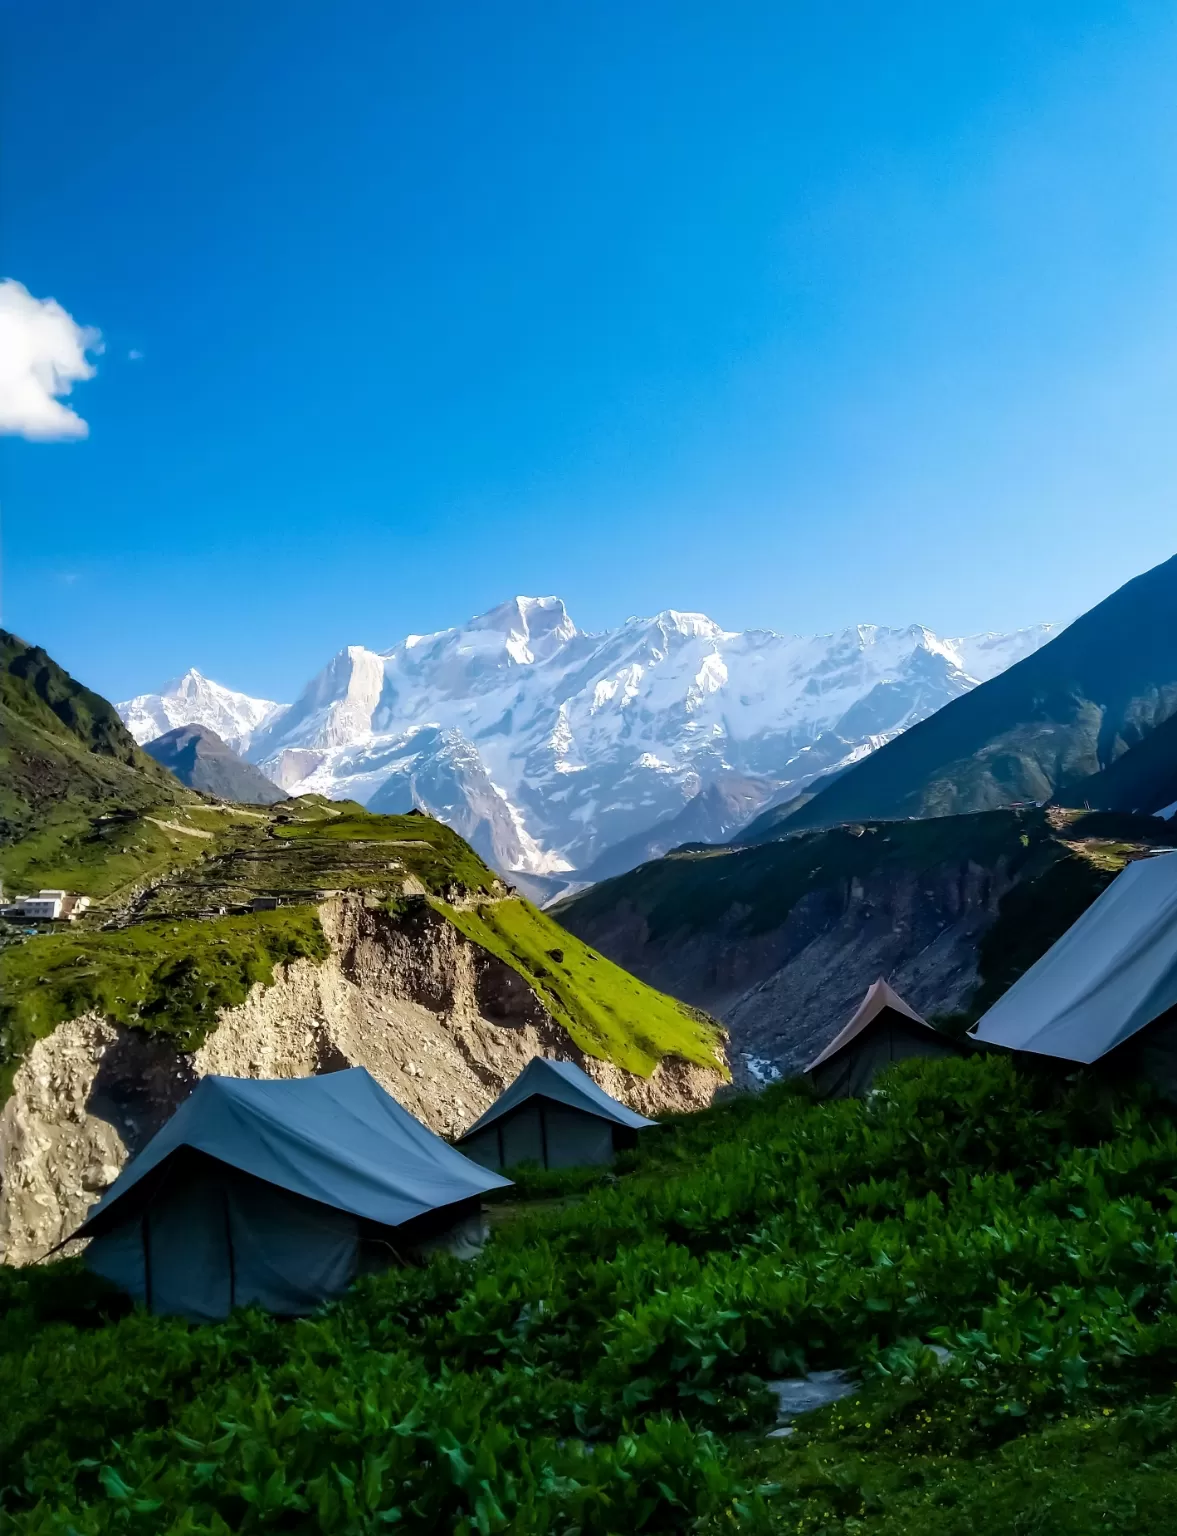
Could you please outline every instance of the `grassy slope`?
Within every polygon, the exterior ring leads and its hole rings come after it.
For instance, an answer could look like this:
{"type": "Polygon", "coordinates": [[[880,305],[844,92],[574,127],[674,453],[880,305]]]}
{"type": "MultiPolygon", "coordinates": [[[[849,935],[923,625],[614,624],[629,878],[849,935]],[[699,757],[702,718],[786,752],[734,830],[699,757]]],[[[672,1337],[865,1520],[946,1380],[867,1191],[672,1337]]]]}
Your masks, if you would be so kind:
{"type": "Polygon", "coordinates": [[[471,1266],[445,1259],[367,1279],[344,1301],[301,1323],[245,1313],[212,1328],[124,1315],[72,1266],[0,1274],[0,1527],[16,1536],[249,1536],[274,1530],[535,1533],[576,1529],[588,1536],[624,1531],[886,1536],[1137,1536],[1170,1529],[1177,1484],[1177,1261],[1172,1236],[1177,1127],[1164,1109],[1084,1083],[1058,1088],[991,1059],[905,1064],[871,1101],[819,1105],[781,1088],[688,1118],[645,1138],[633,1173],[565,1207],[525,1212],[498,1226],[485,1254],[471,1266]],[[864,1373],[858,1397],[803,1420],[790,1440],[764,1440],[772,1412],[763,1379],[833,1366],[864,1373]],[[935,1340],[953,1351],[942,1367],[924,1346],[935,1340]]]}
{"type": "Polygon", "coordinates": [[[827,787],[789,820],[796,828],[832,825],[850,820],[977,811],[1019,800],[1039,801],[1107,765],[1177,710],[1177,629],[1171,619],[1177,600],[1177,557],[1132,581],[1074,623],[1044,648],[902,734],[827,787]]]}
{"type": "Polygon", "coordinates": [[[185,824],[201,800],[138,749],[111,705],[76,682],[42,651],[0,630],[0,877],[10,891],[62,884],[96,897],[111,896],[143,875],[198,856],[197,839],[172,832],[144,819],[147,814],[185,824]]]}
{"type": "MultiPolygon", "coordinates": [[[[348,844],[398,844],[397,855],[431,893],[440,895],[452,888],[464,892],[492,892],[500,882],[459,835],[439,821],[420,815],[380,815],[367,812],[352,802],[342,802],[338,814],[327,814],[317,820],[275,824],[275,833],[278,838],[303,843],[312,840],[329,845],[348,844]]],[[[321,803],[333,811],[330,802],[321,803]]]]}
{"type": "Polygon", "coordinates": [[[243,1003],[254,983],[272,983],[275,965],[299,958],[325,959],[329,951],[314,907],[290,907],[274,911],[202,921],[154,921],[110,931],[65,930],[0,950],[0,1103],[8,1094],[17,1064],[36,1039],[47,1037],[58,1024],[94,1010],[112,1022],[169,1035],[181,1050],[194,1050],[216,1024],[219,1009],[243,1003]]]}
{"type": "Polygon", "coordinates": [[[713,1069],[717,1063],[721,1034],[706,1016],[653,989],[610,962],[525,900],[509,900],[462,910],[434,903],[464,935],[513,967],[526,979],[555,1019],[565,1027],[577,1045],[589,1055],[611,1061],[628,1070],[648,1076],[664,1056],[672,1054],[713,1069]]]}
{"type": "Polygon", "coordinates": [[[133,926],[109,932],[73,929],[0,950],[0,1102],[6,1096],[17,1064],[34,1041],[66,1019],[94,1008],[115,1022],[168,1031],[183,1049],[193,1049],[215,1023],[218,1009],[244,1001],[252,982],[272,980],[273,964],[302,955],[325,959],[326,949],[312,905],[197,921],[199,910],[246,905],[263,893],[313,903],[323,891],[346,890],[396,902],[406,875],[421,883],[440,912],[474,942],[482,944],[521,973],[584,1051],[646,1075],[666,1053],[714,1066],[719,1033],[702,1016],[625,974],[533,908],[515,900],[459,910],[453,901],[498,893],[502,884],[455,832],[426,816],[373,816],[356,805],[310,797],[269,808],[178,806],[87,825],[76,838],[49,839],[42,877],[113,899],[149,877],[157,882],[141,899],[133,926]]]}

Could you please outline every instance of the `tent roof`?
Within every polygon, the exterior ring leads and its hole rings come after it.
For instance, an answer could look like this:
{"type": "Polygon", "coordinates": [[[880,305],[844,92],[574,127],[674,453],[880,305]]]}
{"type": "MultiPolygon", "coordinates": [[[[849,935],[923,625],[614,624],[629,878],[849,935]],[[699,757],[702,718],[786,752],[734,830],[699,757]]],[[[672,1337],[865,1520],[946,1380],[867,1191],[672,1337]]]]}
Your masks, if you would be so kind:
{"type": "Polygon", "coordinates": [[[628,1128],[639,1129],[656,1123],[631,1110],[606,1093],[580,1068],[569,1062],[535,1057],[483,1115],[459,1138],[459,1144],[474,1133],[485,1128],[531,1097],[541,1096],[628,1128]]]}
{"type": "Polygon", "coordinates": [[[979,1020],[973,1037],[983,1043],[1085,1063],[1094,1062],[1177,1004],[1177,854],[1166,853],[1130,863],[1076,922],[979,1020]]]}
{"type": "Polygon", "coordinates": [[[813,1070],[839,1052],[865,1030],[883,1012],[891,1010],[933,1033],[939,1033],[897,994],[884,979],[880,978],[870,986],[857,1010],[845,1027],[805,1069],[806,1073],[813,1070]]]}
{"type": "Polygon", "coordinates": [[[192,1148],[286,1190],[383,1225],[396,1226],[422,1214],[511,1183],[477,1165],[436,1136],[397,1103],[361,1066],[321,1076],[275,1080],[207,1076],[97,1203],[76,1235],[84,1235],[145,1177],[181,1148],[192,1148]]]}

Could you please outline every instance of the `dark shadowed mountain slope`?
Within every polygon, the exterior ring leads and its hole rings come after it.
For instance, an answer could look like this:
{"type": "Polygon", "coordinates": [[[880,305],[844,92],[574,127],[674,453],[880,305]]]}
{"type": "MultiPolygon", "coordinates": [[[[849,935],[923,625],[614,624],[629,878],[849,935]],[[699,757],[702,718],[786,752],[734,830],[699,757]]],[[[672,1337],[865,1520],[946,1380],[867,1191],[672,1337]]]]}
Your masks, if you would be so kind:
{"type": "Polygon", "coordinates": [[[1167,811],[1177,803],[1177,715],[1172,715],[1135,746],[1100,773],[1078,781],[1058,797],[1064,805],[1150,814],[1167,811]]]}
{"type": "Polygon", "coordinates": [[[958,814],[1026,801],[1041,802],[1109,766],[1177,712],[1177,556],[1127,584],[1030,657],[943,708],[880,749],[796,811],[786,824],[789,830],[867,819],[958,814]]]}
{"type": "Polygon", "coordinates": [[[848,770],[842,769],[814,780],[802,793],[768,806],[740,829],[728,840],[732,846],[746,846],[774,840],[797,827],[793,819],[801,809],[848,770]]]}
{"type": "Polygon", "coordinates": [[[143,750],[188,787],[220,799],[249,804],[272,804],[286,798],[286,794],[256,767],[242,759],[212,730],[199,725],[182,725],[148,743],[143,750]]]}
{"type": "Polygon", "coordinates": [[[0,629],[0,700],[12,729],[32,728],[58,740],[71,739],[71,745],[142,771],[159,780],[160,776],[148,763],[111,704],[75,680],[42,649],[7,631],[0,629]]]}
{"type": "Polygon", "coordinates": [[[573,896],[551,908],[556,920],[642,979],[721,1018],[730,1027],[733,1068],[748,1059],[788,1073],[799,1071],[842,1027],[870,983],[882,974],[925,1016],[976,1012],[991,1002],[1075,920],[1130,856],[1177,840],[1177,825],[1146,818],[1007,809],[960,817],[869,823],[804,832],[745,848],[685,849],[573,896]]]}

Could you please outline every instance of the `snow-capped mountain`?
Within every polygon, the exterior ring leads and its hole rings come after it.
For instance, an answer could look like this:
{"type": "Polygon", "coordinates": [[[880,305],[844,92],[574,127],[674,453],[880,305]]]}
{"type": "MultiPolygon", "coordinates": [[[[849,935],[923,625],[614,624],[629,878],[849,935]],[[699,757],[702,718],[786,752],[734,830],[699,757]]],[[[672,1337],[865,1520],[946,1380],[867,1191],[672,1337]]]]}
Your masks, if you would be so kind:
{"type": "MultiPolygon", "coordinates": [[[[515,599],[454,629],[407,638],[386,652],[347,646],[284,708],[211,687],[236,702],[249,757],[286,790],[352,797],[381,810],[402,810],[415,803],[450,822],[500,868],[548,876],[589,867],[615,845],[658,846],[643,836],[705,794],[698,811],[665,832],[726,821],[735,802],[749,818],[770,801],[795,794],[814,778],[855,760],[1048,641],[1054,626],[946,640],[919,626],[897,629],[862,625],[830,636],[794,637],[767,631],[726,632],[704,615],[671,610],[594,635],[577,629],[558,597],[515,599]],[[248,729],[245,706],[256,707],[248,729]]],[[[119,707],[133,731],[133,719],[164,691],[119,707]]]]}
{"type": "Polygon", "coordinates": [[[201,725],[214,732],[235,752],[244,753],[254,732],[285,707],[272,701],[259,699],[229,689],[212,681],[193,668],[165,685],[159,692],[141,695],[116,705],[118,712],[135,740],[142,745],[182,725],[201,725]]]}

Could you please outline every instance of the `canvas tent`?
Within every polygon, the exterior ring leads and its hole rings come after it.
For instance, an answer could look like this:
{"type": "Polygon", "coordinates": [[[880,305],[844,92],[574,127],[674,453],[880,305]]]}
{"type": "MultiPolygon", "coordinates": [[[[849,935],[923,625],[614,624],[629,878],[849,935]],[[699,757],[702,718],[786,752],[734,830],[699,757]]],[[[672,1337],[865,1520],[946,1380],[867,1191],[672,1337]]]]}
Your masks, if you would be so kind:
{"type": "Polygon", "coordinates": [[[106,1192],[74,1236],[91,1238],[85,1262],[156,1312],[203,1320],[225,1317],[235,1305],[255,1304],[282,1315],[306,1312],[345,1289],[361,1268],[448,1241],[459,1246],[478,1231],[480,1194],[509,1182],[476,1165],[424,1127],[359,1067],[315,1077],[277,1081],[208,1076],[106,1192]]]}
{"type": "Polygon", "coordinates": [[[610,1163],[616,1152],[636,1143],[636,1132],[655,1123],[627,1108],[600,1088],[583,1070],[571,1063],[536,1057],[457,1143],[468,1156],[486,1168],[506,1168],[529,1160],[549,1169],[610,1163]]]}
{"type": "Polygon", "coordinates": [[[1111,1059],[1117,1067],[1143,1073],[1168,1091],[1177,1090],[1177,854],[1168,853],[1130,863],[1076,922],[980,1019],[973,1034],[978,1042],[1079,1064],[1111,1059]]]}
{"type": "Polygon", "coordinates": [[[916,1057],[935,1057],[959,1053],[960,1047],[940,1033],[904,1001],[881,977],[870,986],[863,1001],[846,1026],[804,1070],[822,1097],[860,1097],[869,1090],[877,1074],[896,1061],[916,1057]]]}

